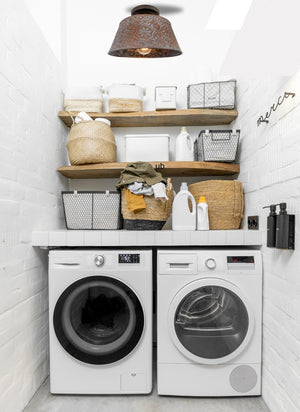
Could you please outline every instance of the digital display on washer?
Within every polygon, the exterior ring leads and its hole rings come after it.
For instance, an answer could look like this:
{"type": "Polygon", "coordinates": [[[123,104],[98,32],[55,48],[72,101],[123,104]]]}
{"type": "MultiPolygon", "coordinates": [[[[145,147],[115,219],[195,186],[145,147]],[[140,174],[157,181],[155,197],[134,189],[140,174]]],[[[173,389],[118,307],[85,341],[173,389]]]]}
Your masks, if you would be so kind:
{"type": "Polygon", "coordinates": [[[140,254],[119,254],[119,263],[140,263],[140,254]]]}
{"type": "Polygon", "coordinates": [[[234,264],[254,264],[254,256],[227,256],[227,263],[234,264]]]}

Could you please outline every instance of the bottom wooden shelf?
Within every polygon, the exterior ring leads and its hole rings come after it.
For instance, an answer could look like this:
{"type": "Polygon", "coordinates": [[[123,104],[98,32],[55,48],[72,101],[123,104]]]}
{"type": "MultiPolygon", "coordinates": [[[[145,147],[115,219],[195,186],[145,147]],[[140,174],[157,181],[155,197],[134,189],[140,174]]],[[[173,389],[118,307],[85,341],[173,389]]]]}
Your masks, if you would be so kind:
{"type": "MultiPolygon", "coordinates": [[[[240,170],[239,164],[212,162],[202,162],[196,161],[186,162],[170,161],[168,162],[150,162],[157,171],[161,172],[163,176],[173,177],[180,176],[212,176],[231,175],[238,174],[240,170]]],[[[58,168],[57,171],[68,178],[75,179],[109,178],[119,177],[120,173],[126,166],[127,162],[123,162],[121,163],[108,163],[74,166],[66,166],[58,168]]]]}

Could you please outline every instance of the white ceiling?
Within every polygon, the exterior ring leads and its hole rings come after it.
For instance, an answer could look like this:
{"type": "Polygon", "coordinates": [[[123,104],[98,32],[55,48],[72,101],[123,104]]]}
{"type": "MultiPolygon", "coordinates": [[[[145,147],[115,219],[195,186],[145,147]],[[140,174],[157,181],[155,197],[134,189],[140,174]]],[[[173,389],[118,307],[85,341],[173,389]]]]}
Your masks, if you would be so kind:
{"type": "MultiPolygon", "coordinates": [[[[183,55],[172,59],[160,59],[160,63],[147,60],[147,71],[160,72],[162,82],[166,79],[170,81],[183,74],[188,82],[198,81],[199,74],[203,81],[213,77],[263,74],[284,75],[293,73],[299,66],[300,56],[298,42],[300,35],[300,26],[299,22],[300,8],[300,0],[253,0],[241,30],[207,30],[206,28],[215,6],[217,0],[164,0],[160,2],[154,0],[151,4],[162,7],[162,15],[170,20],[179,43],[183,51],[183,55]],[[168,7],[183,9],[178,13],[166,13],[168,7]]],[[[120,77],[128,77],[132,71],[132,60],[109,57],[107,53],[120,21],[129,15],[129,9],[143,2],[128,0],[112,0],[106,3],[99,0],[61,0],[61,2],[44,0],[26,0],[50,44],[58,54],[62,48],[63,61],[68,65],[68,78],[87,76],[91,78],[110,77],[112,68],[111,61],[118,65],[120,77]],[[61,44],[58,44],[58,32],[63,35],[61,44]],[[58,11],[57,3],[60,3],[60,15],[58,11]]],[[[233,15],[232,4],[237,1],[249,4],[249,0],[218,0],[228,6],[227,10],[233,15]]],[[[136,63],[138,73],[134,73],[135,79],[145,66],[144,61],[136,63]]],[[[228,21],[228,17],[224,16],[224,20],[228,21]]],[[[233,17],[238,19],[238,13],[233,17]]]]}

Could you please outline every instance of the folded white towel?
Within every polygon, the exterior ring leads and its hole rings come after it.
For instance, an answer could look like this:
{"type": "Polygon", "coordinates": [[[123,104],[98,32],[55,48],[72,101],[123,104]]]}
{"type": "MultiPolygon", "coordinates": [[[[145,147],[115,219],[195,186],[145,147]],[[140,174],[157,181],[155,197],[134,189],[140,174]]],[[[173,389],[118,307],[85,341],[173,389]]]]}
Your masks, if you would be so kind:
{"type": "Polygon", "coordinates": [[[168,199],[167,195],[166,194],[166,187],[164,183],[160,182],[156,184],[155,183],[152,187],[154,192],[155,199],[158,199],[162,201],[167,201],[168,199]]]}
{"type": "Polygon", "coordinates": [[[106,123],[108,126],[111,126],[111,124],[110,120],[103,118],[95,118],[95,121],[100,122],[106,123]]]}
{"type": "Polygon", "coordinates": [[[79,112],[76,117],[75,119],[75,123],[77,124],[82,121],[92,121],[93,119],[85,112],[79,112]]]}

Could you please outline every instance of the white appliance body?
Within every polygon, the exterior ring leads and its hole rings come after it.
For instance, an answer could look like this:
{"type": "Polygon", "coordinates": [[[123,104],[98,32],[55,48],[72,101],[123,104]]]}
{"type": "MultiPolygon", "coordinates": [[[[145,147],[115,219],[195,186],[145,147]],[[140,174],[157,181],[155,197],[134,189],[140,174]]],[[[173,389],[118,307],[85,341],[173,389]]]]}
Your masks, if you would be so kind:
{"type": "Polygon", "coordinates": [[[80,250],[49,251],[49,317],[50,339],[50,389],[52,393],[79,394],[129,394],[150,393],[152,389],[152,250],[80,250]]]}
{"type": "Polygon", "coordinates": [[[261,335],[262,313],[262,265],[260,252],[256,250],[201,250],[191,249],[189,250],[158,250],[158,282],[157,286],[158,300],[157,318],[158,322],[157,336],[158,354],[158,393],[162,395],[215,397],[220,396],[248,396],[261,394],[261,335]]]}

